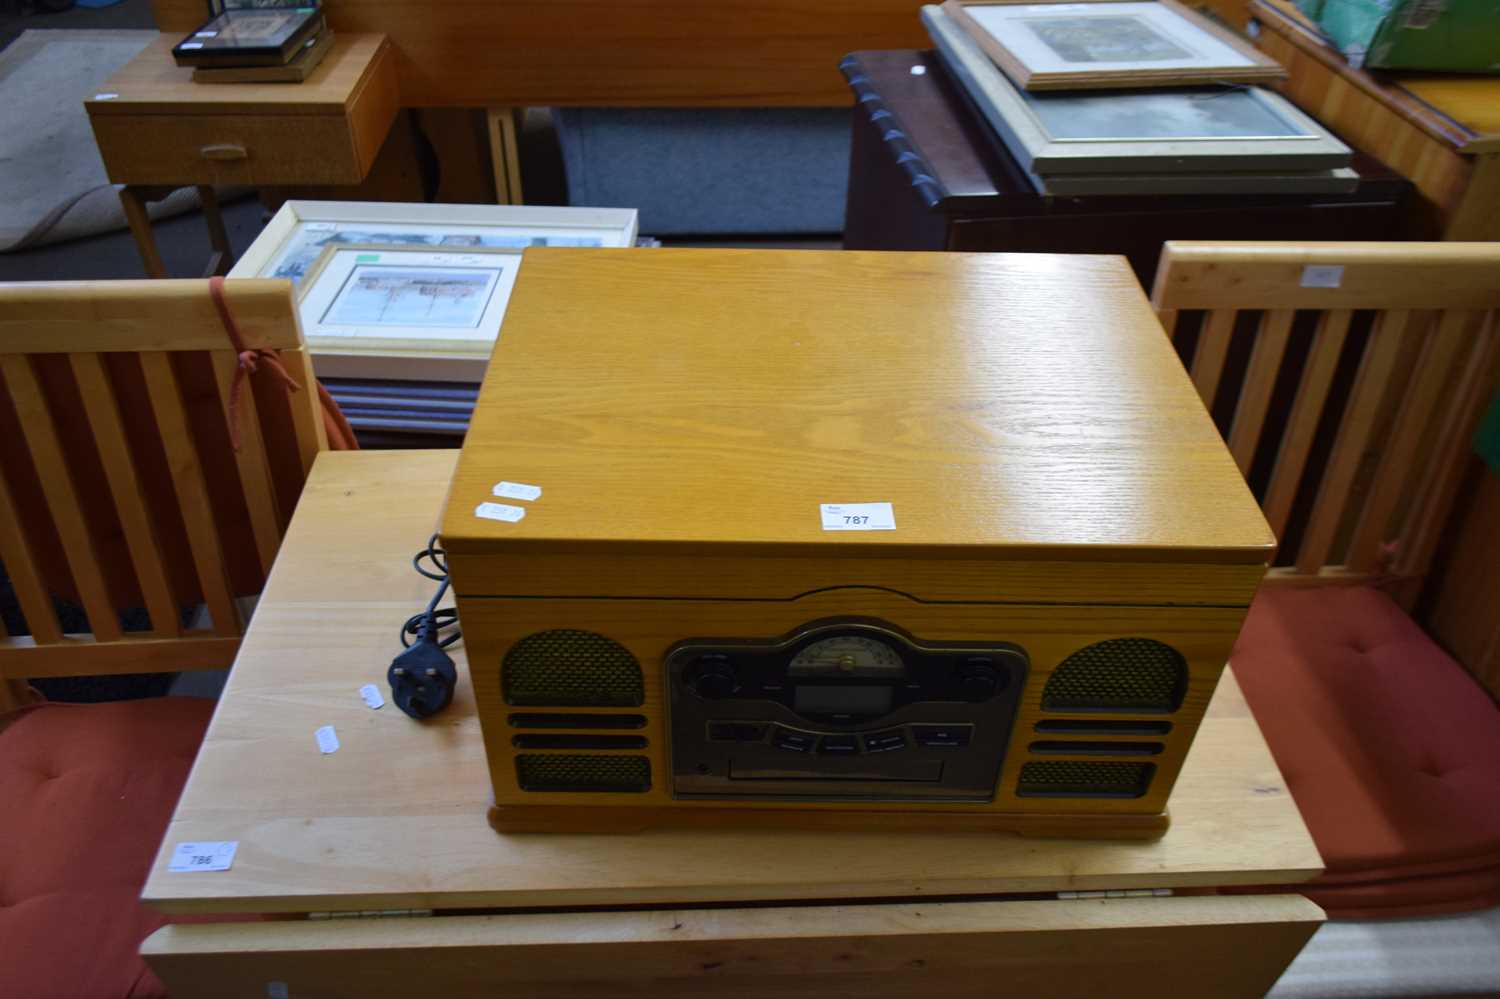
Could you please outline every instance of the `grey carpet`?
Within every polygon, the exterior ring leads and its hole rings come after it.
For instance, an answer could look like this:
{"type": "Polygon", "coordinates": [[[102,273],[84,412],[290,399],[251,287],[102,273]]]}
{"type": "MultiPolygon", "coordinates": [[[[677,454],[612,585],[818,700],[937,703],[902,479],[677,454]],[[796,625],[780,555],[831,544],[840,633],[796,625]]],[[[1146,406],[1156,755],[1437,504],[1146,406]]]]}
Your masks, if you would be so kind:
{"type": "MultiPolygon", "coordinates": [[[[124,228],[126,223],[114,188],[108,182],[82,102],[158,35],[155,31],[29,30],[0,53],[0,192],[0,252],[41,245],[124,228]]],[[[153,217],[165,217],[197,206],[196,192],[186,188],[150,208],[153,217]]]]}

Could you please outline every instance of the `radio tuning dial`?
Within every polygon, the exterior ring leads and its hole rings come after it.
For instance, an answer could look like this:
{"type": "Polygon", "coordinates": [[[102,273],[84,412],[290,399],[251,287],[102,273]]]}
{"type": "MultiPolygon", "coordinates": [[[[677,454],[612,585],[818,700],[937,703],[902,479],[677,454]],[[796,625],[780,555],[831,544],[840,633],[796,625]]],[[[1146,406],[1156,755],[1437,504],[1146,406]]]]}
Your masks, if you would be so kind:
{"type": "Polygon", "coordinates": [[[979,659],[966,662],[961,669],[960,691],[964,699],[971,702],[977,702],[987,700],[995,694],[1000,685],[1001,675],[989,660],[979,659]]]}
{"type": "Polygon", "coordinates": [[[737,677],[731,664],[725,659],[704,657],[689,667],[684,676],[684,681],[690,690],[698,696],[707,699],[720,699],[732,695],[738,688],[737,677]]]}

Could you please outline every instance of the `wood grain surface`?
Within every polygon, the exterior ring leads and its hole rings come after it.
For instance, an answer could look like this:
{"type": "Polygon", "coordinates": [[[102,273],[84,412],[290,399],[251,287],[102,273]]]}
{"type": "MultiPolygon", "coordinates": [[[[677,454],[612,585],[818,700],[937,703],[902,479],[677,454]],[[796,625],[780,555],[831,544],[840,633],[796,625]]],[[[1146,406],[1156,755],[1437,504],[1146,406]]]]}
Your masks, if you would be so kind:
{"type": "MultiPolygon", "coordinates": [[[[962,603],[926,604],[897,593],[844,588],[812,593],[792,601],[613,599],[604,600],[460,599],[475,695],[482,721],[497,806],[560,806],[595,811],[594,828],[607,830],[617,820],[601,812],[621,806],[677,810],[711,807],[727,809],[885,810],[1097,817],[1100,835],[1109,832],[1105,816],[1161,814],[1234,641],[1254,589],[1249,586],[1239,594],[1240,606],[1209,608],[962,603]],[[857,802],[702,801],[674,798],[662,664],[664,650],[687,637],[776,638],[812,621],[858,616],[874,618],[900,627],[925,641],[1015,642],[1028,652],[1029,670],[993,801],[981,803],[904,802],[897,806],[857,802]],[[627,647],[643,666],[645,701],[637,710],[649,720],[639,733],[648,739],[646,748],[627,752],[650,760],[652,781],[648,792],[620,794],[525,791],[518,787],[514,757],[535,750],[516,750],[505,718],[511,709],[502,694],[500,662],[515,642],[534,632],[570,628],[598,632],[627,647]],[[1127,635],[1160,641],[1178,650],[1188,662],[1188,677],[1182,705],[1170,714],[1111,712],[1109,718],[1171,721],[1171,733],[1153,738],[1166,746],[1157,756],[1088,756],[1092,759],[1155,763],[1157,770],[1147,793],[1138,798],[1022,797],[1015,794],[1021,767],[1031,759],[1026,746],[1038,738],[1034,725],[1045,718],[1076,717],[1077,711],[1046,711],[1041,694],[1054,669],[1071,654],[1091,644],[1127,635]]],[[[817,828],[822,819],[808,818],[808,827],[817,828]]]]}
{"type": "Polygon", "coordinates": [[[410,558],[433,529],[455,464],[453,452],[328,452],[320,455],[146,887],[144,899],[165,910],[231,912],[646,903],[677,906],[706,901],[880,898],[1110,888],[1289,883],[1314,876],[1322,863],[1230,673],[1219,685],[1170,801],[1174,825],[1162,839],[1145,843],[1036,840],[984,833],[873,833],[832,836],[804,832],[664,831],[631,836],[497,835],[485,822],[492,795],[464,646],[455,647],[461,680],[452,709],[426,723],[415,723],[389,706],[373,712],[359,700],[359,685],[383,682],[400,623],[429,599],[432,584],[411,571],[410,558]],[[178,841],[238,840],[233,869],[210,876],[168,873],[167,856],[178,841]],[[312,731],[334,724],[343,747],[332,755],[319,754],[312,731]]]}
{"type": "MultiPolygon", "coordinates": [[[[156,281],[0,283],[0,340],[8,352],[32,354],[77,350],[85,338],[91,351],[168,351],[225,349],[226,339],[221,322],[203,282],[194,280],[160,280],[156,281]]],[[[302,344],[297,322],[288,322],[289,310],[294,314],[290,281],[248,278],[225,285],[225,296],[245,345],[252,349],[295,349],[302,344]]]]}
{"type": "Polygon", "coordinates": [[[321,115],[346,113],[370,78],[389,73],[390,43],[379,33],[343,33],[336,36],[332,49],[308,79],[294,86],[276,83],[209,86],[192,82],[192,68],[175,65],[170,49],[182,39],[177,33],[166,31],[98,88],[99,94],[115,94],[103,100],[97,95],[84,102],[91,116],[158,114],[232,114],[321,115]]]}
{"type": "Polygon", "coordinates": [[[1400,86],[1350,67],[1343,55],[1329,45],[1288,0],[1250,0],[1250,15],[1262,26],[1256,45],[1287,68],[1289,76],[1280,88],[1287,97],[1357,149],[1374,156],[1412,181],[1421,196],[1426,228],[1433,237],[1445,233],[1450,239],[1493,239],[1500,235],[1500,215],[1490,194],[1500,187],[1500,162],[1476,164],[1472,154],[1495,151],[1500,140],[1494,133],[1495,108],[1500,106],[1500,79],[1473,76],[1461,84],[1421,77],[1400,86]],[[1483,168],[1486,198],[1472,203],[1464,197],[1479,165],[1483,168]]]}
{"type": "Polygon", "coordinates": [[[263,999],[268,982],[280,982],[296,997],[523,996],[529,999],[588,999],[632,995],[668,997],[700,996],[903,999],[927,995],[988,999],[998,994],[1057,999],[1089,995],[1151,999],[1166,990],[1225,999],[1259,999],[1322,921],[1318,908],[1299,896],[1269,895],[1256,897],[1124,898],[1065,901],[1003,901],[470,916],[166,926],[146,941],[142,953],[176,998],[263,999]]]}
{"type": "MultiPolygon", "coordinates": [[[[1272,551],[1271,534],[1125,261],[1115,256],[704,250],[554,250],[529,248],[474,415],[441,533],[451,552],[627,554],[965,558],[1264,564],[1272,551]],[[896,531],[828,532],[820,528],[820,503],[892,502],[896,531]],[[518,524],[480,519],[473,510],[504,479],[543,486],[544,496],[518,524]]],[[[498,592],[454,563],[459,592],[498,592]]]]}
{"type": "MultiPolygon", "coordinates": [[[[617,0],[603,5],[595,0],[486,0],[331,0],[322,7],[329,26],[337,33],[378,32],[389,36],[397,51],[403,105],[412,107],[629,106],[846,106],[851,102],[836,67],[845,53],[862,48],[910,48],[925,45],[916,0],[825,0],[813,8],[800,0],[617,0]]],[[[206,18],[201,0],[152,0],[158,28],[183,34],[200,26],[206,18]]]]}
{"type": "Polygon", "coordinates": [[[106,82],[94,99],[84,102],[110,180],[128,184],[245,184],[259,186],[283,184],[358,184],[370,171],[399,111],[394,51],[381,35],[340,35],[330,53],[304,83],[209,85],[194,82],[190,68],[175,66],[169,54],[177,36],[163,35],[106,82]]]}

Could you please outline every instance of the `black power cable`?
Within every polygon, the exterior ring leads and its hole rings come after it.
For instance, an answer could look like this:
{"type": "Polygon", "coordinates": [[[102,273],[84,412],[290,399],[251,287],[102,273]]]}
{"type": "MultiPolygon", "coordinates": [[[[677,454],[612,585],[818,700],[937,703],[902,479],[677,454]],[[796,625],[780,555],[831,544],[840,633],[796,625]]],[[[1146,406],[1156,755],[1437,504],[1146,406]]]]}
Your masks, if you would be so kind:
{"type": "Polygon", "coordinates": [[[445,552],[438,545],[438,535],[434,533],[423,550],[414,555],[413,566],[420,575],[439,582],[438,589],[423,611],[408,618],[401,629],[400,638],[405,650],[392,661],[387,677],[394,701],[401,710],[413,718],[423,719],[440,712],[451,703],[457,680],[457,673],[452,658],[443,650],[461,639],[456,607],[437,608],[450,587],[445,552]]]}

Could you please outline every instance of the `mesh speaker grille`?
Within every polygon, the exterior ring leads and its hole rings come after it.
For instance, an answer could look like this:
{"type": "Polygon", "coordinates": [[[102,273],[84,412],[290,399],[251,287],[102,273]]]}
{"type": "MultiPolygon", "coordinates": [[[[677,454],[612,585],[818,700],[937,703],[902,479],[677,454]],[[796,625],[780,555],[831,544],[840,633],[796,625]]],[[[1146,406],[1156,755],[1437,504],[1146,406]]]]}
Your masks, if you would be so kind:
{"type": "Polygon", "coordinates": [[[644,792],[650,789],[650,764],[648,758],[640,756],[585,754],[522,754],[515,757],[518,786],[527,791],[602,792],[644,792]]]}
{"type": "Polygon", "coordinates": [[[643,679],[640,665],[626,648],[605,636],[581,630],[560,629],[536,633],[521,639],[507,653],[502,664],[502,682],[505,699],[509,704],[527,706],[640,706],[644,698],[643,679]]]}
{"type": "Polygon", "coordinates": [[[1155,769],[1154,763],[1138,763],[1076,761],[1027,762],[1021,769],[1017,791],[1018,796],[1091,797],[1139,797],[1147,791],[1155,769]]]}
{"type": "Polygon", "coordinates": [[[1093,711],[1173,711],[1180,705],[1186,685],[1187,665],[1182,655],[1172,647],[1152,639],[1123,638],[1108,640],[1089,645],[1066,658],[1051,675],[1042,695],[1042,709],[1052,711],[1080,710],[1093,711]]]}

